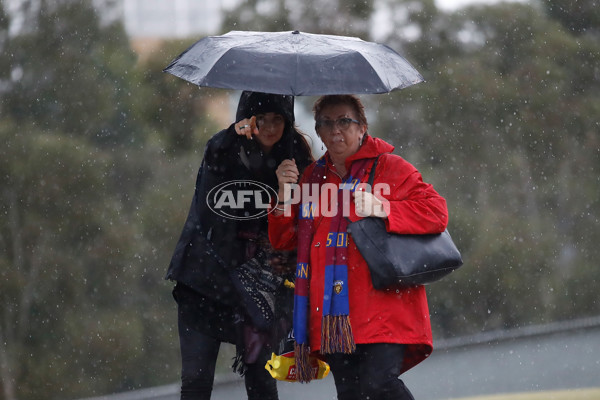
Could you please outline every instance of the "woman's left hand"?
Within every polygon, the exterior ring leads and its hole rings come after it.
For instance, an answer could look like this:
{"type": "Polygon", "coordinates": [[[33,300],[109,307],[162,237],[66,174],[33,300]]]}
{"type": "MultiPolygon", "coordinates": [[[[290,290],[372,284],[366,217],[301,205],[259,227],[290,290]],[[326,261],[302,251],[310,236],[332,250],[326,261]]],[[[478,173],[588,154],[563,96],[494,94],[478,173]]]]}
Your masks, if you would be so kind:
{"type": "Polygon", "coordinates": [[[387,218],[390,211],[390,205],[388,199],[380,199],[371,193],[358,189],[353,192],[354,194],[355,212],[360,217],[372,217],[387,218]]]}

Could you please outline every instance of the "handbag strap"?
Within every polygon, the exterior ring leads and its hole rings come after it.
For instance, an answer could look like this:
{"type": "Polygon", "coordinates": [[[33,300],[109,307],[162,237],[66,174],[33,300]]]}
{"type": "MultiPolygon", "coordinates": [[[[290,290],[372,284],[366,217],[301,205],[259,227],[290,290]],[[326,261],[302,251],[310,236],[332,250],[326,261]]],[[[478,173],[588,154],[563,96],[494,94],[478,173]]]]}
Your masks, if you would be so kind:
{"type": "Polygon", "coordinates": [[[382,155],[387,153],[380,153],[375,159],[370,170],[368,180],[367,182],[369,186],[368,185],[369,192],[372,192],[372,190],[375,174],[376,167],[381,156],[382,155]]]}
{"type": "MultiPolygon", "coordinates": [[[[372,194],[372,189],[374,180],[376,167],[381,156],[382,155],[387,153],[380,153],[375,159],[369,172],[368,181],[367,179],[368,187],[368,192],[372,194]]],[[[350,223],[353,222],[347,217],[343,217],[350,223]]]]}

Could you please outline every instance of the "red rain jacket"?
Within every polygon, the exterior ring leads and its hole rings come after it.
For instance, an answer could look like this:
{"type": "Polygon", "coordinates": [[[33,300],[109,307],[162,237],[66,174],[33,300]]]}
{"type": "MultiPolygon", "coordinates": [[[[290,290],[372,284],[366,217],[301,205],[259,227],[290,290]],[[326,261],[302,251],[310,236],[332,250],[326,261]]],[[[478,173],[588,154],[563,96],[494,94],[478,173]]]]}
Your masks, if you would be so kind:
{"type": "MultiPolygon", "coordinates": [[[[407,289],[379,291],[373,288],[368,267],[350,236],[348,251],[348,279],[350,319],[356,344],[383,343],[398,343],[407,345],[402,373],[411,368],[429,356],[432,350],[432,338],[430,320],[425,288],[421,286],[407,289]]],[[[423,182],[421,175],[416,168],[399,156],[388,154],[381,157],[376,168],[374,184],[385,182],[390,185],[390,194],[385,196],[390,202],[390,213],[385,225],[388,231],[403,234],[415,234],[438,233],[444,231],[448,220],[446,201],[428,184],[423,182]]],[[[320,345],[324,276],[325,244],[331,218],[324,217],[319,224],[315,218],[316,229],[312,241],[310,258],[311,262],[310,292],[309,297],[310,317],[308,329],[311,351],[319,351],[320,345]]],[[[293,249],[296,245],[296,220],[297,206],[291,216],[269,214],[269,235],[272,245],[278,249],[293,249]]],[[[367,136],[366,140],[357,152],[346,160],[347,171],[352,161],[364,158],[373,158],[380,154],[392,152],[394,147],[380,139],[367,136]]],[[[323,183],[339,184],[341,181],[327,155],[327,173],[323,183]]],[[[316,163],[312,163],[304,173],[299,186],[310,176],[316,163]]],[[[359,219],[354,212],[354,205],[352,201],[350,220],[359,219]]]]}

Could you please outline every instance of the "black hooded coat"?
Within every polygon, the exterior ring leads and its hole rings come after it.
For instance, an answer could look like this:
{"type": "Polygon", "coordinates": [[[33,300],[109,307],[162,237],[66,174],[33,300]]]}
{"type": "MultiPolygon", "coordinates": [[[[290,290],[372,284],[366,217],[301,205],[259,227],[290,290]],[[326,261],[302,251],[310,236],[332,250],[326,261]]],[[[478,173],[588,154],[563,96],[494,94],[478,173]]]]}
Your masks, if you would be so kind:
{"type": "MultiPolygon", "coordinates": [[[[198,172],[192,204],[167,272],[166,279],[177,281],[184,290],[174,291],[177,300],[181,306],[181,300],[194,304],[193,314],[199,329],[220,340],[235,343],[238,339],[235,333],[234,320],[239,319],[240,301],[226,268],[234,268],[246,262],[255,255],[257,237],[267,237],[267,215],[257,219],[234,219],[221,216],[211,210],[209,203],[215,200],[208,197],[210,190],[223,183],[236,180],[249,180],[261,182],[278,191],[275,169],[284,159],[295,158],[300,172],[313,161],[307,143],[294,128],[293,96],[275,96],[243,91],[236,115],[236,121],[261,113],[278,112],[286,118],[286,124],[282,138],[273,147],[269,154],[263,154],[257,141],[236,134],[234,124],[214,135],[206,145],[202,162],[198,172]]],[[[249,204],[246,209],[236,211],[239,217],[256,214],[249,204]]]]}

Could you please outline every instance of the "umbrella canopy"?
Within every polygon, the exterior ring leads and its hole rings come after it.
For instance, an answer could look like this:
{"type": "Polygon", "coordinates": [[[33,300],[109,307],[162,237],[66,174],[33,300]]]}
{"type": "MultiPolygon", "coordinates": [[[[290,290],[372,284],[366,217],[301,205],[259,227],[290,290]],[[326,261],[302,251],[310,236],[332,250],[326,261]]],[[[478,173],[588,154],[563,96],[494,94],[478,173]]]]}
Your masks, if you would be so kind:
{"type": "Polygon", "coordinates": [[[270,32],[232,31],[227,34],[203,38],[179,55],[164,71],[200,86],[291,95],[358,94],[385,93],[410,86],[423,81],[422,76],[409,62],[389,47],[378,43],[367,42],[355,37],[314,34],[299,32],[270,32]]]}

